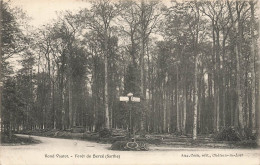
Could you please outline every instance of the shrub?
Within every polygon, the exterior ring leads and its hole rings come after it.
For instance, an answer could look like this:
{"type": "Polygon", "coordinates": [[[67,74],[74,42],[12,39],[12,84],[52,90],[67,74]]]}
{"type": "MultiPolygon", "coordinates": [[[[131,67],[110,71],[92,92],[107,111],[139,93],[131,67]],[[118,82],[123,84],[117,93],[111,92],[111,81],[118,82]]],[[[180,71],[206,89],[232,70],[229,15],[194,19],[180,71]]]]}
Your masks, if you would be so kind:
{"type": "Polygon", "coordinates": [[[252,129],[248,128],[245,128],[244,130],[245,134],[245,138],[249,140],[256,140],[257,138],[257,134],[252,132],[252,129]]]}
{"type": "Polygon", "coordinates": [[[91,140],[89,141],[94,141],[99,140],[99,135],[97,133],[93,133],[85,132],[87,133],[83,133],[83,138],[81,139],[91,140]]]}
{"type": "Polygon", "coordinates": [[[111,149],[112,150],[119,150],[123,151],[126,150],[125,147],[127,143],[127,141],[116,141],[116,142],[112,144],[111,149]]]}
{"type": "Polygon", "coordinates": [[[257,142],[254,140],[246,140],[242,141],[237,143],[239,144],[236,144],[240,147],[245,148],[257,148],[258,146],[257,142]]]}
{"type": "Polygon", "coordinates": [[[123,129],[111,129],[112,136],[127,136],[128,135],[128,131],[123,129]]]}
{"type": "Polygon", "coordinates": [[[1,143],[6,143],[6,144],[10,143],[9,144],[11,143],[16,144],[20,143],[21,144],[33,144],[38,143],[40,142],[36,140],[29,136],[30,137],[20,137],[12,134],[10,138],[8,135],[9,134],[3,133],[1,135],[1,143]]]}
{"type": "Polygon", "coordinates": [[[80,126],[77,127],[73,127],[71,130],[72,133],[84,133],[85,131],[84,127],[78,127],[80,126]]]}
{"type": "Polygon", "coordinates": [[[140,142],[142,141],[136,142],[122,141],[118,141],[114,143],[113,143],[111,147],[111,150],[129,151],[147,151],[149,150],[147,144],[144,142],[140,142]]]}
{"type": "Polygon", "coordinates": [[[103,138],[107,138],[111,136],[111,130],[110,130],[106,128],[105,128],[100,131],[99,132],[99,137],[103,138]]]}
{"type": "Polygon", "coordinates": [[[222,141],[241,141],[241,137],[239,133],[235,128],[231,127],[226,127],[228,128],[225,128],[218,133],[215,137],[215,140],[222,141]]]}

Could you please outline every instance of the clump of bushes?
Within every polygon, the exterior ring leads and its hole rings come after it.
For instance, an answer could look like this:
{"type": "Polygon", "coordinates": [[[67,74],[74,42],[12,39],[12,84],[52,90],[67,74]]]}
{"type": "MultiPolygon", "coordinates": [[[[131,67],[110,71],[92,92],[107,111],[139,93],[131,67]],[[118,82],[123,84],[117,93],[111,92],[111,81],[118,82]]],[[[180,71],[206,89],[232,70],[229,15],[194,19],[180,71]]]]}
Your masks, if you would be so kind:
{"type": "Polygon", "coordinates": [[[111,149],[112,150],[117,150],[124,151],[125,149],[125,147],[127,143],[127,141],[116,141],[116,142],[112,144],[111,149]]]}
{"type": "Polygon", "coordinates": [[[30,137],[20,137],[12,134],[10,137],[7,133],[2,133],[1,136],[1,143],[6,144],[35,144],[40,142],[30,137]]]}
{"type": "Polygon", "coordinates": [[[85,132],[85,128],[80,126],[76,126],[78,127],[73,127],[71,130],[72,133],[84,133],[85,132]]]}
{"type": "Polygon", "coordinates": [[[106,128],[105,128],[99,131],[99,137],[104,138],[112,137],[111,136],[112,133],[110,132],[112,131],[106,128]]]}
{"type": "Polygon", "coordinates": [[[141,141],[137,142],[133,141],[135,142],[123,141],[116,141],[116,142],[112,144],[111,149],[112,150],[128,151],[148,151],[149,149],[146,143],[141,141]]]}
{"type": "Polygon", "coordinates": [[[128,131],[123,129],[111,129],[112,136],[123,136],[121,137],[126,136],[128,135],[128,131]]]}
{"type": "Polygon", "coordinates": [[[218,141],[241,141],[242,139],[239,133],[240,132],[236,130],[236,129],[232,127],[228,127],[226,128],[225,128],[218,133],[215,137],[214,139],[218,141]]]}
{"type": "Polygon", "coordinates": [[[99,137],[98,133],[85,132],[84,134],[83,132],[83,138],[82,139],[90,140],[91,141],[95,141],[99,139],[99,137]]]}
{"type": "Polygon", "coordinates": [[[245,128],[244,131],[245,129],[244,133],[245,131],[245,138],[248,140],[256,140],[257,138],[257,133],[255,132],[254,134],[250,128],[245,128]]]}
{"type": "Polygon", "coordinates": [[[243,148],[258,148],[259,147],[256,141],[254,140],[243,140],[245,141],[238,142],[237,146],[243,148]]]}
{"type": "Polygon", "coordinates": [[[150,144],[153,144],[158,145],[162,143],[162,139],[156,138],[142,138],[140,137],[136,139],[141,142],[146,142],[150,144]]]}

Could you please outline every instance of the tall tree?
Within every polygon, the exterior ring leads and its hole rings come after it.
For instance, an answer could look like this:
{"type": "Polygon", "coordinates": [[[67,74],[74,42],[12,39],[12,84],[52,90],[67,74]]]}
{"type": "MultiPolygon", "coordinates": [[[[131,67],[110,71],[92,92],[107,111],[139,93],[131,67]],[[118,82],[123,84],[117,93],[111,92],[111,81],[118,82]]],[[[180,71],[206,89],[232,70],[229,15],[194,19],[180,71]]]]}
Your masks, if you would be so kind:
{"type": "Polygon", "coordinates": [[[146,126],[145,127],[146,119],[146,109],[144,104],[146,97],[145,78],[146,80],[145,71],[145,64],[144,60],[145,52],[145,48],[148,41],[148,39],[150,35],[153,31],[158,22],[158,21],[160,14],[157,9],[158,7],[158,2],[154,1],[146,2],[142,0],[140,5],[139,6],[139,10],[140,10],[139,14],[140,22],[140,27],[139,31],[141,39],[141,48],[139,60],[140,74],[140,81],[141,79],[140,85],[141,101],[142,109],[141,107],[142,115],[141,122],[140,124],[142,133],[143,132],[145,132],[146,126]]]}
{"type": "Polygon", "coordinates": [[[103,127],[110,129],[111,127],[109,111],[108,89],[108,67],[109,49],[108,51],[109,40],[113,29],[111,25],[113,20],[118,14],[119,8],[117,8],[117,5],[113,3],[108,0],[102,0],[92,3],[92,7],[90,11],[86,10],[84,12],[84,21],[86,25],[86,28],[88,28],[93,31],[97,34],[98,38],[102,43],[101,47],[103,52],[104,62],[104,100],[105,120],[105,126],[103,127]]]}
{"type": "Polygon", "coordinates": [[[250,7],[251,15],[250,19],[251,43],[251,53],[250,51],[251,58],[251,62],[250,60],[251,66],[251,87],[252,93],[251,91],[252,103],[251,118],[252,124],[251,122],[252,131],[255,132],[256,126],[256,121],[255,123],[256,117],[256,91],[256,70],[255,66],[256,56],[256,47],[255,30],[255,10],[255,6],[254,1],[250,1],[250,7]]]}

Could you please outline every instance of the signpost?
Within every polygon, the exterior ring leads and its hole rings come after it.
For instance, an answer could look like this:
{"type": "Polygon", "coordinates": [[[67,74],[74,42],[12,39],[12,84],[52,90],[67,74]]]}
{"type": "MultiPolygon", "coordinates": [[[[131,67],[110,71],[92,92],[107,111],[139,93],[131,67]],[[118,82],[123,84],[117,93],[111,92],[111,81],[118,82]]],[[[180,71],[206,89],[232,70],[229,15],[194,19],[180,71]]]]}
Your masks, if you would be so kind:
{"type": "Polygon", "coordinates": [[[132,116],[131,111],[131,102],[140,102],[140,98],[138,97],[133,97],[133,93],[128,93],[127,96],[120,96],[119,100],[123,102],[129,102],[130,107],[129,112],[129,138],[131,138],[131,134],[132,130],[131,131],[132,125],[132,119],[131,114],[132,116]]]}
{"type": "MultiPolygon", "coordinates": [[[[127,96],[120,96],[119,100],[125,102],[131,101],[134,102],[140,102],[140,98],[139,97],[127,96]]],[[[130,94],[131,96],[132,93],[127,94],[129,95],[130,94]]]]}
{"type": "Polygon", "coordinates": [[[140,98],[137,97],[133,97],[132,100],[134,102],[140,102],[140,98]]]}
{"type": "Polygon", "coordinates": [[[121,96],[120,99],[120,101],[128,102],[129,100],[129,98],[125,96],[121,96]]]}

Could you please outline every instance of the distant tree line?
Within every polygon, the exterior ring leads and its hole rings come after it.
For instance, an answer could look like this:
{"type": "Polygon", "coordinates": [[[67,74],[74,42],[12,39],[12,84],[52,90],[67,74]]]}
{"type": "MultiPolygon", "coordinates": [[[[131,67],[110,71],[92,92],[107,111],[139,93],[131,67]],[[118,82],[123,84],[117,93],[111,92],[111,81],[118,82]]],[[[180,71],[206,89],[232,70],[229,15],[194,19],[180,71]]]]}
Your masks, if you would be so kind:
{"type": "Polygon", "coordinates": [[[194,139],[200,134],[209,134],[216,133],[227,127],[233,127],[239,130],[241,135],[245,137],[248,132],[254,133],[258,130],[259,106],[259,51],[258,47],[259,21],[256,12],[257,1],[174,1],[168,6],[159,1],[118,1],[100,0],[90,2],[91,8],[82,9],[77,12],[65,11],[59,14],[56,20],[39,28],[31,30],[26,25],[27,17],[21,10],[12,8],[4,1],[1,5],[1,48],[2,52],[1,57],[2,100],[1,129],[6,132],[23,130],[44,129],[70,129],[77,126],[85,127],[87,131],[98,131],[104,128],[129,128],[129,108],[133,111],[133,129],[141,134],[150,133],[162,133],[193,134],[194,139]],[[141,102],[130,104],[118,101],[120,96],[125,96],[130,92],[141,98],[141,102]],[[10,67],[10,58],[14,55],[18,55],[21,68],[17,71],[10,67]]]}

